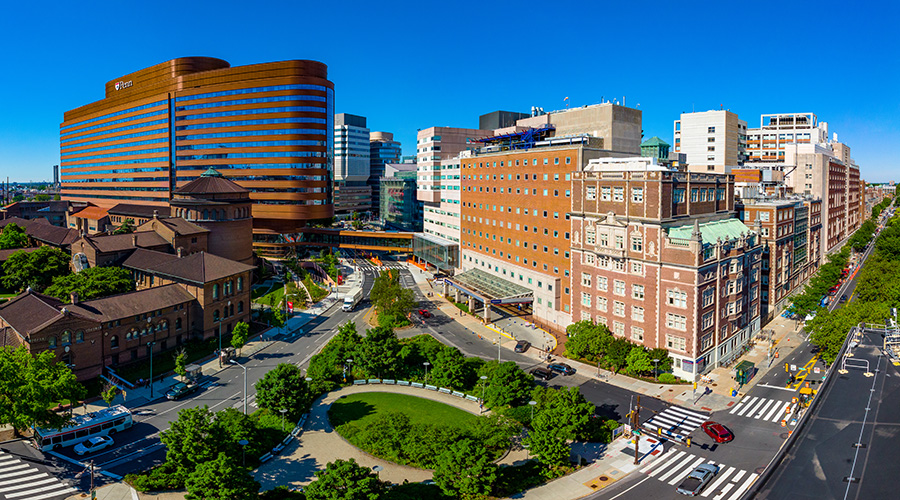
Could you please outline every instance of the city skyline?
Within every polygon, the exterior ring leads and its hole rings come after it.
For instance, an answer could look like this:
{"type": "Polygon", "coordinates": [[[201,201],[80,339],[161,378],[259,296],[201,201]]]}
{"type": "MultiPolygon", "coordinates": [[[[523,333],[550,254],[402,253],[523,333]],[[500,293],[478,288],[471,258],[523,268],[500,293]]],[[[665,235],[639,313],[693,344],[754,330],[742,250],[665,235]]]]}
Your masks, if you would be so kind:
{"type": "Polygon", "coordinates": [[[658,136],[671,143],[672,122],[683,112],[728,108],[754,128],[764,113],[814,112],[850,147],[864,179],[872,183],[892,180],[892,154],[883,145],[900,139],[900,121],[895,118],[897,104],[876,97],[890,94],[893,68],[879,64],[897,45],[886,26],[896,5],[882,5],[878,10],[843,12],[836,3],[818,4],[816,9],[779,4],[780,18],[800,20],[811,27],[806,44],[786,46],[804,36],[781,37],[781,28],[759,29],[771,22],[766,14],[728,6],[683,11],[661,4],[636,8],[570,4],[543,11],[509,12],[501,6],[462,7],[446,12],[411,3],[396,3],[390,8],[362,5],[342,11],[336,21],[306,24],[299,42],[291,20],[298,17],[327,20],[338,12],[314,5],[272,4],[265,10],[248,10],[232,2],[189,5],[179,10],[183,24],[169,24],[169,13],[150,6],[122,5],[112,11],[74,10],[51,2],[40,9],[15,4],[2,31],[10,68],[18,68],[24,79],[4,78],[0,104],[0,175],[16,182],[51,180],[52,165],[59,164],[59,127],[65,111],[103,98],[103,82],[173,58],[195,55],[223,58],[234,66],[292,59],[312,59],[328,64],[329,79],[335,83],[335,111],[368,116],[370,129],[392,132],[407,156],[415,153],[416,130],[433,126],[476,127],[479,115],[500,109],[527,113],[533,105],[549,111],[615,100],[643,111],[644,139],[658,136]],[[240,17],[243,36],[212,37],[240,17]],[[815,26],[831,26],[839,14],[842,28],[827,38],[815,26]],[[30,23],[22,19],[40,19],[39,31],[30,23]],[[193,18],[204,19],[199,28],[190,26],[193,18]]]}

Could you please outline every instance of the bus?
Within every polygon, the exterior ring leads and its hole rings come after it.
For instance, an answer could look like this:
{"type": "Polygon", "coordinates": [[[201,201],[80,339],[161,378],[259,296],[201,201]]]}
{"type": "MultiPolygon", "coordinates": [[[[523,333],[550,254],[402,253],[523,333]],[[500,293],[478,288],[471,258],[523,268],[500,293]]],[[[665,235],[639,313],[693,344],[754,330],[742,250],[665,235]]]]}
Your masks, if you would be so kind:
{"type": "Polygon", "coordinates": [[[106,436],[130,428],[133,424],[132,412],[122,405],[118,405],[81,415],[74,415],[70,424],[62,429],[54,429],[34,428],[34,443],[36,448],[42,451],[49,451],[57,448],[75,445],[95,436],[106,436]]]}

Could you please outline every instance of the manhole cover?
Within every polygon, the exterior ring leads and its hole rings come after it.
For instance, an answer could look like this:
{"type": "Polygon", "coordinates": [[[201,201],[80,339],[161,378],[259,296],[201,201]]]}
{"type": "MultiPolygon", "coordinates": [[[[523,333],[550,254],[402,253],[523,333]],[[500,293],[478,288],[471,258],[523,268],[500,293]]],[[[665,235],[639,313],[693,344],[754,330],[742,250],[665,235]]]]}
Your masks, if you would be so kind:
{"type": "Polygon", "coordinates": [[[787,439],[789,435],[789,433],[781,433],[780,436],[781,439],[787,439]]]}
{"type": "Polygon", "coordinates": [[[755,469],[755,473],[757,474],[761,474],[764,472],[765,468],[766,467],[759,467],[755,469]]]}
{"type": "Polygon", "coordinates": [[[718,384],[714,383],[710,385],[712,385],[712,387],[716,387],[717,385],[718,384]]]}
{"type": "Polygon", "coordinates": [[[609,480],[609,477],[604,475],[605,476],[600,476],[598,479],[598,481],[604,482],[609,480]]]}

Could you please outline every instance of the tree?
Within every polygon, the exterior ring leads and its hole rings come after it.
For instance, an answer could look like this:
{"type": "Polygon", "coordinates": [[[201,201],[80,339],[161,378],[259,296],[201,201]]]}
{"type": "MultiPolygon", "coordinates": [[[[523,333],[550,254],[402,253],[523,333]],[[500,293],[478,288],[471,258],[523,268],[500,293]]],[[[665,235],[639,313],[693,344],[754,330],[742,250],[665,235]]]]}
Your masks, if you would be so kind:
{"type": "Polygon", "coordinates": [[[521,370],[515,362],[510,361],[502,363],[495,361],[490,361],[483,366],[479,373],[488,377],[484,391],[484,402],[488,408],[493,408],[516,405],[527,400],[534,385],[533,377],[521,370]]]}
{"type": "Polygon", "coordinates": [[[76,401],[84,396],[85,390],[65,363],[57,362],[55,353],[46,350],[33,355],[24,347],[12,348],[8,346],[0,348],[0,425],[9,424],[15,429],[25,429],[31,426],[50,428],[62,428],[71,420],[68,414],[54,412],[49,409],[53,404],[64,400],[76,401]]]}
{"type": "Polygon", "coordinates": [[[589,421],[595,410],[594,405],[586,400],[577,387],[548,390],[548,397],[541,401],[535,400],[538,402],[532,427],[537,428],[543,425],[548,429],[552,429],[565,439],[572,440],[577,439],[583,436],[589,421]]]}
{"type": "Polygon", "coordinates": [[[34,199],[36,201],[41,202],[50,201],[51,197],[49,194],[41,193],[42,194],[37,194],[34,199]]]}
{"type": "Polygon", "coordinates": [[[232,331],[231,346],[238,350],[240,356],[240,350],[246,343],[248,339],[249,335],[249,325],[244,322],[238,322],[235,326],[232,331]]]}
{"type": "Polygon", "coordinates": [[[10,223],[4,227],[0,236],[0,249],[6,250],[7,249],[24,248],[29,246],[29,239],[23,228],[14,223],[10,223]]]}
{"type": "Polygon", "coordinates": [[[626,360],[627,365],[626,370],[633,375],[637,375],[649,372],[653,370],[654,366],[646,349],[642,346],[634,345],[628,354],[626,360]]]}
{"type": "Polygon", "coordinates": [[[616,373],[627,365],[627,357],[632,348],[633,344],[624,338],[617,337],[610,342],[607,353],[605,358],[606,362],[616,373]]]}
{"type": "Polygon", "coordinates": [[[464,387],[467,377],[465,359],[464,355],[456,347],[446,346],[439,351],[433,364],[433,368],[429,374],[429,383],[433,385],[455,389],[460,389],[464,387]]]}
{"type": "Polygon", "coordinates": [[[104,387],[104,388],[101,392],[101,397],[108,407],[111,407],[111,404],[117,395],[118,389],[114,384],[108,383],[104,387]]]}
{"type": "MultiPolygon", "coordinates": [[[[276,328],[281,329],[286,325],[287,317],[285,313],[279,308],[272,310],[271,321],[271,325],[276,328]]],[[[269,301],[273,300],[272,296],[269,301]]]]}
{"type": "Polygon", "coordinates": [[[224,434],[220,426],[215,423],[215,413],[211,411],[205,405],[201,407],[186,408],[179,411],[177,420],[171,423],[170,427],[160,433],[160,439],[166,446],[166,462],[172,465],[184,478],[200,464],[216,459],[224,441],[224,434]]]}
{"type": "Polygon", "coordinates": [[[386,271],[378,274],[375,279],[370,295],[370,300],[380,315],[385,315],[389,317],[402,317],[410,310],[415,307],[416,303],[415,297],[412,290],[401,286],[399,279],[399,272],[386,271]]]}
{"type": "Polygon", "coordinates": [[[285,416],[292,421],[296,421],[300,416],[308,411],[311,405],[313,396],[303,374],[302,370],[293,363],[281,363],[264,375],[262,379],[255,384],[257,395],[257,403],[259,407],[269,409],[273,414],[283,409],[288,410],[285,416]]]}
{"type": "Polygon", "coordinates": [[[364,371],[367,375],[380,378],[393,376],[399,369],[399,356],[400,346],[396,335],[391,327],[377,327],[367,330],[366,335],[356,348],[355,366],[364,371]]]}
{"type": "Polygon", "coordinates": [[[367,468],[359,466],[353,458],[347,461],[339,459],[326,465],[326,469],[316,472],[316,479],[306,487],[305,491],[307,500],[377,500],[385,490],[385,485],[367,468]]]}
{"type": "MultiPolygon", "coordinates": [[[[558,466],[567,463],[571,452],[571,448],[565,439],[551,429],[543,427],[535,427],[524,441],[529,448],[530,453],[537,457],[540,462],[550,467],[558,466]]],[[[541,420],[537,415],[533,422],[535,424],[541,420]]]]}
{"type": "Polygon", "coordinates": [[[237,459],[220,452],[214,460],[200,463],[197,467],[186,479],[185,484],[188,493],[185,498],[189,500],[222,500],[245,499],[258,496],[260,485],[250,474],[250,470],[238,464],[237,459]]]}
{"type": "Polygon", "coordinates": [[[89,268],[75,274],[70,274],[54,278],[52,284],[43,292],[66,302],[72,293],[77,293],[79,300],[83,301],[135,291],[135,283],[131,272],[123,268],[111,266],[112,267],[95,267],[89,268]]]}
{"type": "Polygon", "coordinates": [[[126,218],[123,222],[112,234],[118,234],[133,233],[135,230],[135,221],[131,218],[126,218]]]}
{"type": "Polygon", "coordinates": [[[606,326],[601,324],[595,324],[589,320],[582,320],[567,327],[567,332],[568,338],[565,345],[566,349],[566,355],[575,358],[582,358],[596,362],[601,356],[605,354],[611,341],[613,340],[613,336],[606,326]]]}
{"type": "Polygon", "coordinates": [[[649,357],[651,361],[654,359],[660,360],[656,366],[657,370],[661,373],[670,371],[672,367],[672,359],[669,355],[668,350],[664,348],[656,348],[649,350],[649,357]]]}
{"type": "Polygon", "coordinates": [[[187,360],[187,354],[184,348],[180,348],[175,354],[174,365],[174,371],[177,375],[181,377],[183,382],[187,374],[186,366],[187,360]]]}
{"type": "Polygon", "coordinates": [[[2,266],[4,274],[2,281],[5,287],[16,290],[24,290],[29,286],[38,291],[43,290],[50,285],[56,277],[67,275],[69,271],[69,255],[59,249],[48,246],[43,246],[32,252],[19,251],[12,254],[2,266]]]}
{"type": "Polygon", "coordinates": [[[444,493],[464,499],[480,498],[491,493],[492,486],[497,476],[497,467],[482,447],[477,445],[467,438],[454,443],[446,450],[438,456],[436,466],[434,470],[434,480],[444,493]]]}

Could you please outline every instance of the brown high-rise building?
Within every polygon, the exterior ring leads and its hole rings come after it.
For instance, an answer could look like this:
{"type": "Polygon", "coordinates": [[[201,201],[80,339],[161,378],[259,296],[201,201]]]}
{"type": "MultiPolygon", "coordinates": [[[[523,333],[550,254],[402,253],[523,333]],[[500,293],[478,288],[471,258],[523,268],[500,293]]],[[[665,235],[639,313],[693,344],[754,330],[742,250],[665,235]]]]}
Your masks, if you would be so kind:
{"type": "Polygon", "coordinates": [[[333,216],[331,189],[334,91],[323,62],[297,60],[232,67],[226,61],[204,57],[190,57],[171,60],[107,82],[104,99],[66,112],[60,129],[62,198],[69,200],[89,201],[108,208],[124,201],[167,206],[174,192],[211,167],[250,191],[255,234],[292,233],[312,221],[333,216]]]}

